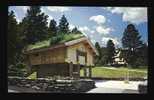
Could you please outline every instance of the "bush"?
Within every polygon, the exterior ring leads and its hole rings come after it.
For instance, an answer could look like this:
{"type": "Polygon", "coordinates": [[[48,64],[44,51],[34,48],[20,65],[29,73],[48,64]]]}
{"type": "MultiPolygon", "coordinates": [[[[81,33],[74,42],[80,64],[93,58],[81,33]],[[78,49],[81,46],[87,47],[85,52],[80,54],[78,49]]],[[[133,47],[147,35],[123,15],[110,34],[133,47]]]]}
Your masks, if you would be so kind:
{"type": "Polygon", "coordinates": [[[8,75],[10,76],[14,76],[25,77],[27,74],[26,65],[22,63],[18,63],[15,65],[10,65],[8,68],[8,75]]]}

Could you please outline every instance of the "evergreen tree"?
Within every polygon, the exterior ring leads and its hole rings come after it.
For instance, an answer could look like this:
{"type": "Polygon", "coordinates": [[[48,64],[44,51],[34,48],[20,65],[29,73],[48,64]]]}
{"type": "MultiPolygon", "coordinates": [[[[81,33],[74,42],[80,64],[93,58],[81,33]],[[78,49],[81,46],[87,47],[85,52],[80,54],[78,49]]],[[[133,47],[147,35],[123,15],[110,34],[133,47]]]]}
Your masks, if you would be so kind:
{"type": "Polygon", "coordinates": [[[114,60],[115,52],[115,46],[112,40],[108,40],[107,45],[107,63],[109,64],[113,64],[114,60]]]}
{"type": "Polygon", "coordinates": [[[100,60],[101,65],[103,65],[107,64],[107,56],[108,58],[107,53],[107,48],[106,47],[102,47],[101,50],[101,62],[100,60]]]}
{"type": "Polygon", "coordinates": [[[95,64],[96,64],[100,65],[102,53],[101,55],[101,48],[98,42],[97,43],[96,41],[95,46],[98,52],[98,55],[94,58],[97,58],[95,60],[95,64]]]}
{"type": "Polygon", "coordinates": [[[55,20],[53,18],[50,22],[49,27],[49,37],[54,36],[56,36],[57,32],[57,25],[56,27],[57,24],[55,20]]]}
{"type": "Polygon", "coordinates": [[[137,50],[137,55],[138,53],[137,59],[135,64],[137,65],[135,66],[147,66],[148,64],[148,47],[146,43],[143,43],[141,47],[137,50]]]}
{"type": "Polygon", "coordinates": [[[77,26],[76,28],[75,26],[72,30],[72,33],[74,33],[78,32],[77,26]]]}
{"type": "Polygon", "coordinates": [[[122,44],[124,49],[127,49],[125,53],[127,54],[123,54],[127,57],[124,57],[128,64],[132,66],[136,66],[135,63],[139,54],[137,53],[138,49],[142,46],[142,42],[141,39],[140,41],[141,37],[139,34],[138,30],[136,30],[135,26],[133,24],[129,24],[125,30],[123,34],[122,40],[122,44]]]}
{"type": "Polygon", "coordinates": [[[26,69],[24,64],[22,63],[23,61],[22,56],[23,58],[22,49],[22,45],[23,45],[21,40],[22,40],[20,35],[19,32],[20,32],[19,29],[20,29],[19,25],[18,25],[13,11],[9,12],[8,13],[8,33],[7,48],[7,55],[8,71],[8,75],[11,76],[9,75],[13,76],[11,75],[16,76],[21,76],[26,75],[26,69]]]}
{"type": "Polygon", "coordinates": [[[76,28],[78,27],[74,27],[71,32],[71,33],[78,34],[82,34],[82,32],[81,32],[76,28]]]}
{"type": "Polygon", "coordinates": [[[65,34],[69,33],[69,24],[65,16],[66,15],[62,15],[61,19],[60,20],[58,28],[60,29],[58,29],[60,33],[64,33],[65,34]]]}
{"type": "Polygon", "coordinates": [[[47,20],[48,16],[43,13],[41,13],[40,6],[30,6],[30,9],[27,10],[27,14],[22,21],[23,24],[21,25],[25,25],[23,27],[23,32],[22,32],[25,36],[24,35],[24,40],[28,43],[26,44],[31,44],[37,42],[37,41],[41,41],[47,38],[48,38],[47,22],[47,20]]]}
{"type": "Polygon", "coordinates": [[[8,12],[8,38],[7,43],[8,41],[7,46],[7,54],[8,52],[7,57],[8,61],[8,65],[15,64],[16,62],[16,58],[17,52],[18,48],[17,50],[17,44],[19,43],[18,39],[19,41],[18,33],[17,22],[15,18],[14,12],[12,11],[10,12],[8,12]]]}

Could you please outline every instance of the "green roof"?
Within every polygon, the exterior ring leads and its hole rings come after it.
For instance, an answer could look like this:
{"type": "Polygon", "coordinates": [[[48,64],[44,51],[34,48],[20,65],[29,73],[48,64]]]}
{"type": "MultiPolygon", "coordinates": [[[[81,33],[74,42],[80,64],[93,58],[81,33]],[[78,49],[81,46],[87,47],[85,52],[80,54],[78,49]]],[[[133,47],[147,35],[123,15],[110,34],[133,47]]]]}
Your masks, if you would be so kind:
{"type": "MultiPolygon", "coordinates": [[[[43,48],[46,48],[53,45],[50,45],[50,39],[46,40],[43,41],[39,42],[38,42],[34,44],[32,44],[27,47],[27,50],[31,50],[43,48]]],[[[66,34],[62,37],[64,38],[56,43],[57,44],[64,43],[69,41],[83,37],[85,36],[82,34],[66,34]]]]}

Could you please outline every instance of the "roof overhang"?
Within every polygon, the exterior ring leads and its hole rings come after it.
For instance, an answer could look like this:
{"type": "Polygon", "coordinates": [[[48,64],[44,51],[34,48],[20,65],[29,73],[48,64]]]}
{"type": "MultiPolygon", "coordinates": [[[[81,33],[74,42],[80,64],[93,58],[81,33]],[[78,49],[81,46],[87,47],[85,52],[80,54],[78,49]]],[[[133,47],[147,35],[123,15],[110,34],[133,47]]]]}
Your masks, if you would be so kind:
{"type": "Polygon", "coordinates": [[[98,53],[96,49],[89,39],[87,37],[84,37],[74,40],[59,44],[46,48],[34,49],[35,50],[24,51],[24,54],[29,54],[41,52],[49,50],[57,49],[58,48],[67,47],[81,42],[85,41],[90,47],[95,54],[98,55],[98,53]]]}

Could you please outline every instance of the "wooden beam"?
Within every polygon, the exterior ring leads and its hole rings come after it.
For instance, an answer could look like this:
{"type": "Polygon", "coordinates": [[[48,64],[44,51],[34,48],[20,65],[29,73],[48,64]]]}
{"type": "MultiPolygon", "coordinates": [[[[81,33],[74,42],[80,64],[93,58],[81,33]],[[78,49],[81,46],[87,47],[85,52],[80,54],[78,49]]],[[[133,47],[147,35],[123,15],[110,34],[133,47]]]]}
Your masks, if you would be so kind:
{"type": "Polygon", "coordinates": [[[73,76],[72,72],[73,74],[73,63],[71,61],[69,64],[69,76],[72,77],[73,76]]]}

